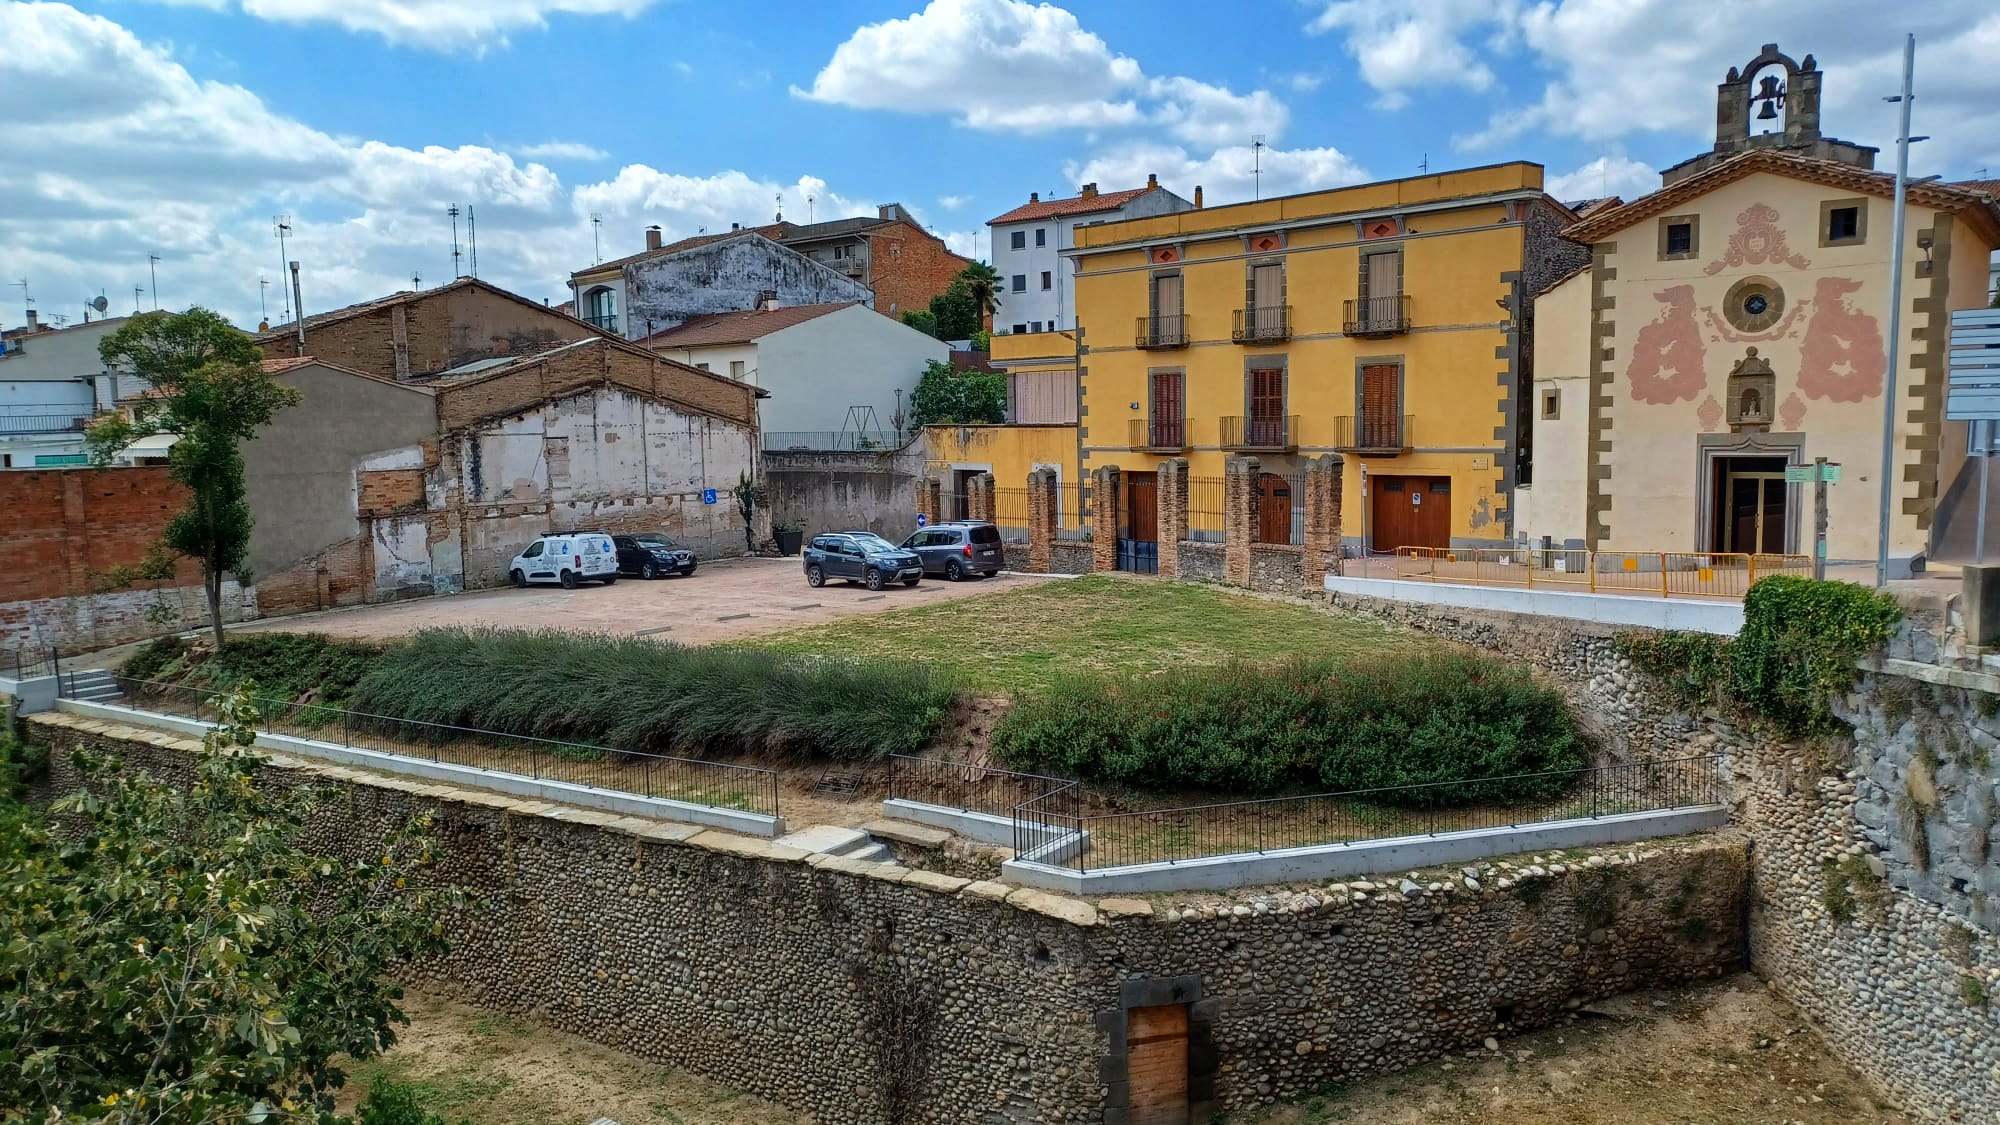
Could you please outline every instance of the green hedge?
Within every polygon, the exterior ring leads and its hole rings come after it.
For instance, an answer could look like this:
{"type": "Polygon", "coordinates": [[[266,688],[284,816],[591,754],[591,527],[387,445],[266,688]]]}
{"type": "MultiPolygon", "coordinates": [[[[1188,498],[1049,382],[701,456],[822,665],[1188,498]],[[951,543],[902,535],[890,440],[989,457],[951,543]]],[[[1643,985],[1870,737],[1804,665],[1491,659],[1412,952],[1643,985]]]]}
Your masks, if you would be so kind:
{"type": "MultiPolygon", "coordinates": [[[[1303,788],[1340,791],[1487,779],[1583,768],[1587,746],[1561,696],[1521,669],[1470,654],[1442,652],[1419,656],[1379,656],[1359,660],[1301,659],[1274,667],[1242,663],[1119,680],[1065,679],[1024,700],[997,725],[991,742],[997,754],[1014,767],[1146,788],[1198,788],[1261,794],[1303,788]]],[[[1563,791],[1572,779],[1558,776],[1495,780],[1406,794],[1402,803],[1468,803],[1541,798],[1563,791]]]]}
{"type": "Polygon", "coordinates": [[[425,631],[380,653],[352,692],[353,708],[384,715],[640,751],[698,757],[760,752],[803,758],[865,759],[920,750],[944,721],[955,693],[950,679],[918,663],[891,661],[857,662],[544,631],[438,629],[425,631]]]}
{"type": "Polygon", "coordinates": [[[225,691],[253,679],[259,695],[288,699],[314,692],[319,701],[339,707],[384,650],[380,644],[335,638],[320,634],[271,631],[232,635],[214,652],[176,636],[162,637],[146,645],[123,664],[121,674],[141,680],[162,680],[225,691]]]}

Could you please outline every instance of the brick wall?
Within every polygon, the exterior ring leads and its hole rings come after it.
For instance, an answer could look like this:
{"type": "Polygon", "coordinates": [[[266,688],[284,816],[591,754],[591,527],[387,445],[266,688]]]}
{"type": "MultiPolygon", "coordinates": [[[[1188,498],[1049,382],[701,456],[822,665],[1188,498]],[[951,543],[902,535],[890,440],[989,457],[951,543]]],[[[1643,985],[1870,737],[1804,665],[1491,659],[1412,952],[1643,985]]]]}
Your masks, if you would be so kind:
{"type": "MultiPolygon", "coordinates": [[[[520,354],[598,335],[592,328],[560,312],[502,294],[487,287],[468,283],[441,288],[323,325],[308,324],[304,353],[331,364],[396,379],[399,367],[416,376],[433,373],[484,358],[520,354]],[[403,357],[399,362],[398,317],[403,357]]],[[[268,358],[284,358],[300,354],[295,334],[275,330],[257,341],[268,358]]]]}
{"type": "Polygon", "coordinates": [[[592,346],[562,349],[531,363],[515,366],[492,376],[440,388],[439,418],[447,433],[480,420],[537,408],[543,401],[607,382],[670,404],[744,424],[755,423],[755,388],[662,358],[654,357],[604,341],[592,346]]]}
{"type": "Polygon", "coordinates": [[[1106,572],[1117,570],[1117,543],[1119,532],[1119,508],[1122,498],[1121,470],[1115,466],[1105,466],[1092,470],[1091,528],[1092,532],[1092,571],[1106,572]]]}
{"type": "Polygon", "coordinates": [[[895,222],[870,230],[871,275],[876,311],[897,319],[905,312],[929,308],[931,297],[944,293],[952,280],[971,262],[950,252],[942,241],[927,232],[903,222],[895,222]]]}

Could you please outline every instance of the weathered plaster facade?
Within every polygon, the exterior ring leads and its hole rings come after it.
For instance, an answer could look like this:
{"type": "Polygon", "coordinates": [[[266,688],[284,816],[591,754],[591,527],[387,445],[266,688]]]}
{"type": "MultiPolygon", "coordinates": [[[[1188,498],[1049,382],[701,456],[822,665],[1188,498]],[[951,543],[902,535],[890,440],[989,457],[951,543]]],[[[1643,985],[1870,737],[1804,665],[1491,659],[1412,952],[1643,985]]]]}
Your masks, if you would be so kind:
{"type": "Polygon", "coordinates": [[[629,338],[638,339],[675,327],[701,315],[754,309],[763,295],[772,292],[784,306],[858,301],[874,308],[874,294],[864,282],[755,233],[747,232],[627,263],[622,270],[626,303],[622,325],[629,338]]]}

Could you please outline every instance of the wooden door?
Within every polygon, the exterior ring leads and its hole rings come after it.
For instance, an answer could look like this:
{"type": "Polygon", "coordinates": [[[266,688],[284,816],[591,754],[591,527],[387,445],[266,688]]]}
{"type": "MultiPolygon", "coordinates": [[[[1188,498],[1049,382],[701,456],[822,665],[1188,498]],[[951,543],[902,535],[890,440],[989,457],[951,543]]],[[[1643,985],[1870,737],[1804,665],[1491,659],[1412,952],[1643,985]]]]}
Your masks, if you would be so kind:
{"type": "Polygon", "coordinates": [[[1153,542],[1158,540],[1157,521],[1157,478],[1155,473],[1126,473],[1128,505],[1127,517],[1128,529],[1127,538],[1137,541],[1153,542]]]}
{"type": "Polygon", "coordinates": [[[1450,478],[1393,476],[1372,478],[1370,545],[1372,549],[1387,552],[1409,547],[1448,547],[1450,543],[1450,478]]]}
{"type": "Polygon", "coordinates": [[[1276,448],[1287,444],[1285,429],[1285,371],[1281,369],[1257,369],[1250,372],[1249,417],[1246,423],[1246,444],[1259,447],[1276,448]]]}
{"type": "Polygon", "coordinates": [[[1401,435],[1400,368],[1393,364],[1364,366],[1361,373],[1361,415],[1357,424],[1356,445],[1363,449],[1398,449],[1402,447],[1401,435]]]}
{"type": "Polygon", "coordinates": [[[1265,473],[1260,475],[1257,535],[1255,541],[1260,543],[1287,544],[1291,542],[1293,503],[1292,484],[1287,478],[1275,474],[1265,473]]]}
{"type": "Polygon", "coordinates": [[[1189,1125],[1188,1080],[1188,1008],[1183,1004],[1129,1009],[1127,1047],[1130,1125],[1189,1125]]]}
{"type": "Polygon", "coordinates": [[[1154,372],[1151,377],[1152,389],[1151,444],[1159,448],[1178,449],[1184,447],[1185,410],[1183,396],[1183,375],[1179,372],[1154,372]]]}

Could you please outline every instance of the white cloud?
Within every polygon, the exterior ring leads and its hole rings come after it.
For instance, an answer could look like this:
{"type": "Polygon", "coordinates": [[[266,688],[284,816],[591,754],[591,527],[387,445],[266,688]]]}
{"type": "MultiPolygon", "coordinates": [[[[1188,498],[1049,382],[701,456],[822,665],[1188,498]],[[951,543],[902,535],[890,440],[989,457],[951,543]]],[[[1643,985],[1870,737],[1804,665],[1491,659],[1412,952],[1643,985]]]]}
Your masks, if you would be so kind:
{"type": "Polygon", "coordinates": [[[1162,102],[1153,119],[1166,125],[1175,137],[1201,146],[1246,143],[1257,133],[1273,139],[1284,132],[1289,116],[1287,108],[1268,92],[1260,89],[1240,96],[1225,88],[1182,77],[1154,80],[1150,92],[1162,102]]]}
{"type": "Polygon", "coordinates": [[[1157,174],[1163,186],[1188,199],[1197,185],[1202,186],[1207,206],[1365,182],[1369,174],[1347,155],[1332,147],[1291,150],[1265,148],[1259,158],[1247,144],[1220,148],[1205,156],[1194,156],[1183,146],[1149,143],[1122,145],[1088,160],[1066,164],[1066,174],[1071,181],[1127,185],[1143,184],[1149,174],[1157,174]]]}
{"type": "Polygon", "coordinates": [[[1317,90],[1324,82],[1324,76],[1316,73],[1300,72],[1286,76],[1283,80],[1294,92],[1307,93],[1317,90]]]}
{"type": "Polygon", "coordinates": [[[980,240],[986,233],[982,230],[935,232],[951,252],[965,258],[977,260],[976,250],[980,240]]]}
{"type": "Polygon", "coordinates": [[[1380,102],[1386,109],[1405,105],[1409,89],[1454,86],[1481,92],[1494,86],[1494,72],[1459,36],[1475,27],[1489,27],[1504,36],[1518,7],[1518,0],[1329,0],[1306,28],[1312,34],[1340,32],[1365,81],[1381,93],[1380,102]]]}
{"type": "Polygon", "coordinates": [[[609,153],[590,145],[577,142],[551,141],[536,144],[513,146],[511,150],[515,155],[532,160],[600,161],[608,158],[609,153]]]}
{"type": "Polygon", "coordinates": [[[1629,200],[1659,189],[1659,173],[1649,165],[1619,154],[1608,154],[1567,173],[1549,176],[1545,182],[1545,189],[1549,195],[1566,202],[1613,196],[1619,196],[1629,200]]]}
{"type": "Polygon", "coordinates": [[[606,257],[637,250],[645,225],[659,222],[670,238],[768,220],[778,191],[796,202],[813,193],[820,216],[872,212],[807,175],[787,185],[733,171],[693,177],[631,164],[609,181],[568,188],[550,168],[479,144],[413,147],[333,136],[276,112],[241,86],[199,80],[166,54],[110,20],[60,4],[0,4],[0,103],[26,109],[0,116],[0,152],[34,153],[34,161],[0,161],[0,242],[9,276],[27,277],[43,311],[76,311],[102,288],[120,310],[134,286],[148,284],[147,254],[159,252],[161,305],[205,304],[247,325],[259,317],[259,276],[283,282],[271,215],[293,215],[288,255],[302,261],[307,310],[321,310],[407,288],[414,273],[431,286],[451,276],[449,204],[472,204],[477,210],[481,276],[535,298],[562,296],[567,274],[592,260],[590,213],[602,214],[606,257]]]}
{"type": "Polygon", "coordinates": [[[961,207],[968,201],[968,197],[961,195],[946,195],[938,197],[938,205],[945,210],[955,210],[961,207]]]}
{"type": "MultiPolygon", "coordinates": [[[[436,50],[480,49],[506,45],[510,33],[545,28],[549,15],[636,16],[659,0],[235,0],[245,14],[268,21],[300,24],[331,23],[351,32],[378,35],[393,44],[436,50]]],[[[232,0],[152,0],[174,6],[190,5],[218,9],[229,6],[232,0]]]]}

